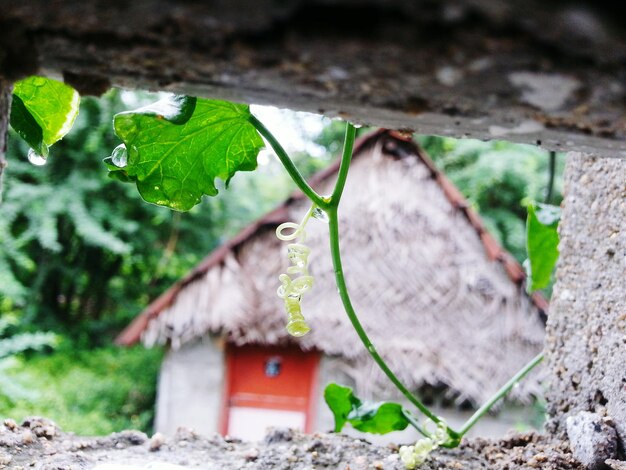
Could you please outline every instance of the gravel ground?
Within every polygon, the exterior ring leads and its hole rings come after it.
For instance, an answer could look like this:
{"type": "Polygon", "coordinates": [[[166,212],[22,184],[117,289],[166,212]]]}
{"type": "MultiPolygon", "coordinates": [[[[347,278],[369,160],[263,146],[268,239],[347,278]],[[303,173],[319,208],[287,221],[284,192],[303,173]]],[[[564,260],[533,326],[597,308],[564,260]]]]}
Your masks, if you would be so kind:
{"type": "MultiPolygon", "coordinates": [[[[124,431],[104,437],[81,437],[62,432],[54,423],[43,418],[28,418],[20,426],[8,418],[0,428],[0,468],[48,470],[118,470],[247,469],[338,469],[347,470],[376,469],[404,469],[395,446],[380,447],[358,439],[336,434],[317,434],[307,435],[287,429],[274,429],[269,431],[263,442],[251,443],[216,435],[209,437],[201,436],[188,429],[180,429],[174,436],[166,437],[158,433],[150,438],[139,431],[124,431]]],[[[473,439],[452,450],[441,449],[433,453],[431,459],[420,469],[489,469],[502,470],[525,469],[564,470],[583,469],[571,455],[567,443],[536,434],[517,434],[502,440],[473,439]]]]}

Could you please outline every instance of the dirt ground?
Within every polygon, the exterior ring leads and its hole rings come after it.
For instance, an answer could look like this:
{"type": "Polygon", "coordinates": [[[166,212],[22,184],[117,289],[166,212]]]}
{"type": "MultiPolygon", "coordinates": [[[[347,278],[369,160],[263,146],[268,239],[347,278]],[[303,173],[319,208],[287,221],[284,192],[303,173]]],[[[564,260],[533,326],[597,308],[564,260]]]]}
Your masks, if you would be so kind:
{"type": "MultiPolygon", "coordinates": [[[[274,429],[269,431],[263,442],[251,443],[215,435],[208,437],[199,435],[188,429],[180,429],[174,436],[168,437],[157,434],[150,438],[139,431],[124,431],[104,437],[81,437],[62,432],[52,421],[41,418],[28,418],[21,425],[7,419],[0,427],[0,469],[73,470],[93,469],[100,470],[129,470],[236,469],[404,469],[395,446],[379,447],[364,441],[337,434],[317,434],[307,435],[287,429],[274,429]]],[[[464,442],[459,448],[451,450],[441,449],[432,454],[432,459],[420,469],[489,469],[502,470],[525,469],[563,470],[583,469],[570,454],[567,443],[536,434],[516,434],[502,440],[475,439],[464,442]]]]}

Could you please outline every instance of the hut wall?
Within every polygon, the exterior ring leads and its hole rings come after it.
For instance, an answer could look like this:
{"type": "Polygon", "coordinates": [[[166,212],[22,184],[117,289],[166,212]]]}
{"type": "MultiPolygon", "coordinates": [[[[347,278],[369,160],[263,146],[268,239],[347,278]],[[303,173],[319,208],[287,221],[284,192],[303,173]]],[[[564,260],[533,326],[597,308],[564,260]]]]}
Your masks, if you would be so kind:
{"type": "Polygon", "coordinates": [[[203,434],[210,434],[217,431],[220,412],[225,368],[223,351],[215,338],[206,337],[201,340],[187,343],[177,350],[169,349],[161,367],[158,386],[156,418],[155,428],[159,432],[173,434],[179,426],[189,427],[203,434]]]}

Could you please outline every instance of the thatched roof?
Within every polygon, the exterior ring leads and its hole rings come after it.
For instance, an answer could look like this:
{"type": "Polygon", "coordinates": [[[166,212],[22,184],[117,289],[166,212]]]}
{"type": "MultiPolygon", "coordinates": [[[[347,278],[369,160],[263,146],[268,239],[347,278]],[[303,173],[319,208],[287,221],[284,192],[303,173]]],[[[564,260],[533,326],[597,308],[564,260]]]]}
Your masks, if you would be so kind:
{"type": "MultiPolygon", "coordinates": [[[[499,246],[455,187],[441,174],[418,146],[394,132],[380,131],[358,141],[340,210],[340,227],[345,273],[357,312],[381,354],[403,381],[413,388],[446,385],[461,400],[481,402],[543,348],[545,302],[541,296],[528,297],[523,290],[524,272],[517,262],[499,246]]],[[[169,343],[173,348],[207,333],[221,334],[236,344],[254,343],[275,344],[288,342],[282,302],[276,295],[277,277],[288,266],[285,243],[275,237],[275,227],[286,220],[299,221],[309,205],[299,192],[208,256],[200,265],[146,308],[118,338],[120,344],[133,344],[141,339],[146,345],[169,343]]],[[[303,298],[303,312],[313,330],[297,342],[304,349],[316,349],[347,360],[346,371],[355,378],[361,393],[375,393],[388,384],[359,341],[341,306],[329,253],[327,227],[323,221],[311,220],[307,227],[307,245],[311,247],[310,271],[315,277],[315,287],[303,298]]],[[[330,193],[337,168],[336,164],[314,177],[312,183],[321,194],[330,193]]],[[[537,379],[524,382],[515,392],[520,399],[539,392],[537,379]]]]}

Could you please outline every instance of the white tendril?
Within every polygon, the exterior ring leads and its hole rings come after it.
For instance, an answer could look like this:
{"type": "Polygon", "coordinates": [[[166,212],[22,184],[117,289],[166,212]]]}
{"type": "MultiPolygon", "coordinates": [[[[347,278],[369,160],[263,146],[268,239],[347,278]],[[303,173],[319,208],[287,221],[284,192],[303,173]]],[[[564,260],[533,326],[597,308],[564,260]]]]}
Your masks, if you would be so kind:
{"type": "Polygon", "coordinates": [[[283,299],[288,319],[286,327],[289,334],[296,337],[302,336],[309,332],[310,328],[301,312],[301,296],[312,288],[314,279],[308,272],[308,259],[311,249],[304,244],[306,237],[305,226],[317,206],[313,205],[307,213],[300,224],[289,222],[279,225],[276,230],[276,237],[283,241],[289,241],[296,240],[296,243],[287,244],[287,255],[291,264],[284,273],[279,276],[280,285],[277,290],[277,295],[283,299]],[[297,275],[294,279],[289,275],[297,275]]]}

